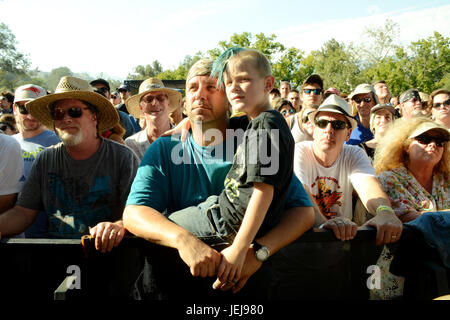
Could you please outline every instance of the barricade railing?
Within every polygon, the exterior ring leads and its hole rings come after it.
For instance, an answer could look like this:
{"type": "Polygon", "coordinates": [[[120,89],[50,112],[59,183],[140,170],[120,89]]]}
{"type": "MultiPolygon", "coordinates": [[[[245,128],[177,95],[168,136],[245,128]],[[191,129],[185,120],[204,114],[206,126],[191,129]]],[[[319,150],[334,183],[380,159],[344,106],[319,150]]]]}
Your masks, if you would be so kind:
{"type": "MultiPolygon", "coordinates": [[[[45,299],[81,299],[95,295],[99,292],[106,292],[114,297],[137,298],[129,293],[136,289],[136,279],[140,278],[145,256],[152,262],[157,261],[163,268],[178,264],[180,270],[184,269],[186,273],[182,275],[175,271],[169,271],[169,277],[182,277],[187,281],[191,281],[187,267],[174,249],[162,247],[133,236],[125,236],[121,244],[109,253],[100,253],[95,248],[94,238],[83,238],[84,246],[79,239],[30,239],[12,238],[0,240],[0,284],[2,295],[18,298],[33,296],[45,299]],[[99,281],[99,275],[104,279],[99,281]]],[[[270,278],[265,279],[269,284],[268,300],[318,299],[369,299],[369,283],[376,283],[376,262],[383,246],[375,246],[376,229],[372,228],[359,229],[354,239],[344,242],[337,240],[330,230],[314,229],[307,232],[294,242],[282,249],[269,260],[273,269],[270,278]]],[[[449,294],[445,270],[433,264],[435,280],[439,285],[435,296],[449,294]]],[[[405,241],[418,235],[409,228],[404,228],[401,241],[405,241]]],[[[168,298],[163,295],[151,295],[151,297],[168,298]]],[[[202,290],[200,286],[191,289],[202,290]]],[[[203,296],[193,295],[198,298],[203,296]]]]}

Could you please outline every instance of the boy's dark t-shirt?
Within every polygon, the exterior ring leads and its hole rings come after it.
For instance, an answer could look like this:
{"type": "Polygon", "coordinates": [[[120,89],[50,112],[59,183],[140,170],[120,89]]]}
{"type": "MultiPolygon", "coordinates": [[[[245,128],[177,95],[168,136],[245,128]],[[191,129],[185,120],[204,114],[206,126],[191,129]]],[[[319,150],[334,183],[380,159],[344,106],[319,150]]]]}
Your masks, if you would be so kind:
{"type": "Polygon", "coordinates": [[[241,223],[253,191],[253,182],[259,182],[274,186],[274,193],[272,201],[258,234],[264,234],[280,221],[281,216],[284,211],[284,204],[292,178],[293,172],[294,140],[285,119],[277,110],[269,110],[263,112],[249,123],[242,141],[235,154],[232,166],[225,180],[225,188],[219,197],[219,203],[222,216],[235,227],[241,223]]]}

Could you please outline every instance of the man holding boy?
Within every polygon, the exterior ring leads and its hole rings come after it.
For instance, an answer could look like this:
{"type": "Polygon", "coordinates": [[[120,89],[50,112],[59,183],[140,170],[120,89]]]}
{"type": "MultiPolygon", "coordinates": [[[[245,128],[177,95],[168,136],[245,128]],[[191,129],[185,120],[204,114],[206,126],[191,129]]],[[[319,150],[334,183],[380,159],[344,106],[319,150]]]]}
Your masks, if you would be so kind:
{"type": "MultiPolygon", "coordinates": [[[[151,151],[145,155],[138,173],[128,200],[124,215],[124,222],[127,230],[145,239],[166,246],[176,248],[181,258],[189,267],[193,276],[208,277],[215,276],[222,258],[221,254],[194,235],[165,217],[172,212],[201,203],[211,195],[219,195],[224,187],[224,181],[230,167],[234,151],[229,153],[224,140],[229,123],[227,118],[228,104],[224,91],[216,89],[216,79],[210,77],[212,60],[202,59],[191,68],[186,81],[186,111],[192,123],[192,134],[184,143],[174,137],[162,137],[150,146],[151,151]],[[196,190],[192,190],[193,181],[197,181],[196,190]],[[208,132],[216,132],[212,140],[208,132]]],[[[262,248],[247,246],[245,260],[239,281],[230,283],[218,280],[214,284],[214,288],[231,289],[236,292],[242,288],[253,273],[257,272],[266,258],[297,238],[312,226],[313,220],[312,208],[295,200],[286,205],[286,210],[279,224],[264,234],[259,235],[255,240],[262,248]],[[259,254],[257,259],[255,252],[259,254]]],[[[294,193],[289,199],[304,199],[304,190],[290,186],[294,193]]],[[[243,119],[234,118],[229,121],[238,122],[243,119]]],[[[226,140],[233,143],[232,138],[226,140]]]]}

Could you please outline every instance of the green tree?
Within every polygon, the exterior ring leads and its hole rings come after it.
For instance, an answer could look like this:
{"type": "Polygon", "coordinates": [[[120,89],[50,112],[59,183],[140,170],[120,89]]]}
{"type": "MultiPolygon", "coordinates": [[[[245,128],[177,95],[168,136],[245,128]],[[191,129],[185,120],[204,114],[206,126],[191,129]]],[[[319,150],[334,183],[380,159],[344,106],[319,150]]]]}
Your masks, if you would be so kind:
{"type": "Polygon", "coordinates": [[[359,84],[363,82],[363,75],[362,75],[356,59],[352,52],[353,51],[352,47],[348,48],[343,44],[334,39],[331,39],[324,44],[320,50],[316,51],[312,51],[307,59],[308,64],[305,63],[307,69],[309,70],[313,69],[315,73],[319,74],[324,80],[324,87],[336,87],[340,92],[349,93],[359,84]]]}
{"type": "Polygon", "coordinates": [[[65,76],[72,76],[73,74],[71,70],[67,67],[61,67],[53,69],[52,69],[48,77],[47,83],[48,87],[47,89],[53,92],[58,84],[61,78],[65,76]]]}
{"type": "Polygon", "coordinates": [[[400,30],[399,25],[390,19],[386,19],[384,26],[381,27],[365,28],[362,36],[363,40],[360,45],[355,46],[355,55],[362,65],[370,67],[377,64],[385,59],[394,55],[396,50],[399,46],[397,44],[400,30]]]}
{"type": "Polygon", "coordinates": [[[180,64],[175,70],[168,70],[161,72],[157,77],[163,80],[182,80],[186,79],[187,74],[192,65],[200,59],[204,57],[204,53],[198,52],[193,56],[187,55],[180,64]]]}
{"type": "Polygon", "coordinates": [[[155,77],[162,72],[163,72],[163,70],[162,66],[158,60],[154,60],[151,64],[144,65],[140,65],[136,66],[133,72],[127,76],[127,79],[134,80],[144,80],[151,77],[155,77]]]}
{"type": "Polygon", "coordinates": [[[424,92],[430,93],[434,90],[445,86],[445,79],[448,79],[450,71],[450,38],[442,36],[439,32],[434,32],[434,35],[426,39],[422,39],[416,42],[412,42],[409,48],[412,52],[411,57],[411,78],[412,76],[414,86],[424,92]]]}
{"type": "Polygon", "coordinates": [[[24,54],[17,51],[16,46],[16,39],[14,35],[6,24],[0,22],[0,87],[6,88],[12,90],[26,73],[26,72],[30,65],[28,58],[24,54]]]}

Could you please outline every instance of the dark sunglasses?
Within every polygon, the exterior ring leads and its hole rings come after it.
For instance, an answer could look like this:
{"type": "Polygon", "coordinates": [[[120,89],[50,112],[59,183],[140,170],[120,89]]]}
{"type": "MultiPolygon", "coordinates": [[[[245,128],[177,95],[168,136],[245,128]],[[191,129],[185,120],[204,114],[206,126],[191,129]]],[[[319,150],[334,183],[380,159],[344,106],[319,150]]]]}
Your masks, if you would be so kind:
{"type": "Polygon", "coordinates": [[[449,107],[450,105],[450,99],[447,100],[441,103],[440,102],[436,103],[433,104],[433,108],[437,108],[436,109],[441,107],[443,105],[449,107]]]}
{"type": "Polygon", "coordinates": [[[324,119],[320,119],[315,121],[316,126],[317,126],[322,129],[326,128],[330,122],[332,127],[335,130],[342,130],[348,127],[347,123],[345,121],[339,120],[334,120],[332,121],[324,119]]]}
{"type": "Polygon", "coordinates": [[[363,101],[367,103],[370,103],[372,101],[372,97],[366,97],[362,99],[356,98],[353,99],[355,102],[359,104],[360,103],[363,101]]]}
{"type": "MultiPolygon", "coordinates": [[[[88,108],[85,108],[83,109],[79,107],[72,107],[67,110],[67,114],[72,118],[78,118],[82,116],[83,112],[83,110],[88,110],[88,108]]],[[[66,110],[58,108],[56,108],[51,112],[51,116],[53,120],[57,120],[60,121],[64,119],[66,112],[66,110]]]]}
{"type": "Polygon", "coordinates": [[[314,95],[318,95],[321,94],[322,90],[323,89],[303,89],[303,92],[307,94],[310,94],[312,91],[314,95]]]}
{"type": "Polygon", "coordinates": [[[444,138],[435,137],[426,135],[423,135],[413,138],[421,144],[426,145],[427,145],[431,143],[433,141],[435,142],[437,147],[443,147],[448,140],[444,138]]]}
{"type": "Polygon", "coordinates": [[[422,100],[419,98],[413,97],[415,98],[412,98],[404,102],[410,102],[414,104],[417,102],[422,103],[422,100]]]}
{"type": "Polygon", "coordinates": [[[290,109],[288,110],[283,110],[281,111],[282,115],[285,115],[289,113],[290,114],[294,114],[295,112],[295,110],[294,109],[290,109]]]}
{"type": "Polygon", "coordinates": [[[17,103],[15,103],[15,106],[18,110],[20,114],[24,115],[28,115],[29,113],[25,107],[26,106],[22,106],[17,103]]]}
{"type": "Polygon", "coordinates": [[[2,131],[6,131],[8,129],[12,130],[13,131],[14,131],[14,127],[11,124],[7,123],[2,123],[0,126],[0,130],[2,131]]]}
{"type": "Polygon", "coordinates": [[[141,99],[141,102],[143,102],[147,104],[152,104],[155,98],[158,102],[164,102],[166,100],[167,96],[163,94],[161,94],[156,96],[150,96],[152,95],[146,96],[147,97],[141,99]]]}

